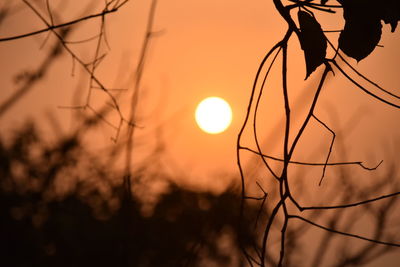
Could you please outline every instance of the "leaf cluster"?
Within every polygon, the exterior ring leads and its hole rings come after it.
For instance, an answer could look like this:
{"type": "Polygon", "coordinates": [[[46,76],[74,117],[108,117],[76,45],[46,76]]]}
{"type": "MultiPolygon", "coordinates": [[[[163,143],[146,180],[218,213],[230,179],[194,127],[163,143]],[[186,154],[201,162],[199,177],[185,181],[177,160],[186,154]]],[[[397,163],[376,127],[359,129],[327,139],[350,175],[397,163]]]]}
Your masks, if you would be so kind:
{"type": "Polygon", "coordinates": [[[387,24],[391,24],[391,31],[394,32],[400,19],[400,2],[395,0],[378,1],[374,0],[339,0],[337,1],[343,5],[343,15],[346,22],[344,28],[339,37],[339,48],[347,55],[359,61],[365,58],[373,51],[380,41],[382,30],[382,21],[387,24]]]}
{"type": "MultiPolygon", "coordinates": [[[[391,24],[391,32],[394,32],[400,19],[400,1],[394,0],[377,1],[375,0],[338,0],[343,10],[343,15],[345,22],[344,28],[340,33],[338,43],[339,47],[346,55],[359,61],[371,54],[380,41],[382,32],[382,21],[387,24],[391,24]]],[[[319,66],[324,62],[326,56],[327,40],[322,27],[311,12],[307,10],[305,11],[300,9],[298,12],[298,18],[300,29],[298,35],[300,43],[305,55],[306,67],[306,79],[319,66]]],[[[325,6],[329,0],[321,0],[321,6],[325,6]]]]}

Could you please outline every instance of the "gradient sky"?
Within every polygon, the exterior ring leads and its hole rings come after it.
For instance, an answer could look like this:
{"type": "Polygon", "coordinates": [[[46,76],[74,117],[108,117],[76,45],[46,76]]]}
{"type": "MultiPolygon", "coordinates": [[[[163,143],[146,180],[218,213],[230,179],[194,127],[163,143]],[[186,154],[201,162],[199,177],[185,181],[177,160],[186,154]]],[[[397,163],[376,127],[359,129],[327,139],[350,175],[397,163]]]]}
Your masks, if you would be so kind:
{"type": "MultiPolygon", "coordinates": [[[[181,183],[208,188],[218,191],[224,188],[232,178],[237,179],[238,171],[236,165],[236,138],[245,114],[252,84],[259,63],[269,48],[282,38],[286,28],[284,22],[273,8],[272,1],[206,0],[159,0],[153,29],[159,33],[151,40],[143,78],[138,111],[136,137],[139,141],[135,160],[140,161],[153,149],[161,137],[165,145],[164,164],[174,173],[180,172],[187,179],[181,183]],[[207,96],[218,96],[228,100],[233,110],[233,123],[227,131],[218,135],[209,135],[199,130],[194,119],[194,111],[198,103],[207,96]]],[[[340,73],[328,79],[316,109],[318,116],[337,132],[337,140],[346,148],[347,160],[365,162],[369,167],[384,159],[384,165],[377,172],[382,175],[386,167],[399,161],[394,155],[399,148],[400,126],[400,112],[373,99],[343,79],[340,73]]],[[[71,57],[65,54],[52,67],[48,75],[0,119],[1,134],[5,134],[28,119],[33,118],[41,122],[44,130],[50,136],[57,137],[48,122],[49,114],[56,118],[63,131],[67,132],[77,126],[74,120],[74,111],[57,107],[84,105],[88,81],[78,66],[71,76],[73,66],[71,57]]],[[[109,53],[96,72],[105,85],[111,88],[133,88],[134,74],[142,43],[150,1],[131,1],[119,11],[106,17],[107,38],[110,49],[103,45],[101,51],[109,53]]],[[[43,59],[47,48],[56,41],[52,36],[44,47],[40,49],[47,34],[41,34],[30,38],[0,43],[0,102],[8,98],[20,85],[14,82],[14,76],[22,71],[35,69],[43,59]]],[[[363,73],[393,93],[400,95],[399,61],[400,33],[390,33],[390,26],[384,25],[380,46],[368,58],[358,63],[349,61],[363,73]]],[[[279,59],[270,78],[259,120],[260,135],[271,155],[281,156],[282,122],[283,113],[279,64],[279,59]]],[[[305,72],[304,59],[297,40],[290,41],[289,84],[294,117],[299,119],[303,115],[321,73],[319,69],[304,83],[305,72]]],[[[330,142],[329,132],[312,122],[299,145],[299,152],[293,156],[298,160],[323,161],[330,142]]],[[[0,25],[0,37],[24,33],[45,27],[30,10],[22,9],[0,25]]],[[[50,1],[63,9],[56,21],[62,22],[79,17],[84,12],[87,1],[72,4],[61,1],[50,1]]],[[[91,143],[98,148],[109,146],[116,131],[104,123],[93,134],[91,143]]],[[[80,28],[70,36],[71,41],[92,37],[99,25],[97,20],[83,23],[80,28]]],[[[340,13],[329,17],[318,17],[324,29],[339,30],[343,23],[340,13]]],[[[78,55],[89,61],[94,56],[93,43],[71,46],[78,55]]],[[[117,96],[123,112],[128,117],[130,91],[117,96]]],[[[108,100],[101,92],[94,92],[91,104],[100,107],[108,100]]],[[[341,161],[341,155],[334,148],[331,161],[341,161]]],[[[116,114],[110,114],[109,120],[117,126],[118,120],[116,114]]],[[[328,34],[335,43],[335,34],[328,34]]],[[[311,182],[315,187],[319,177],[311,182]]],[[[399,104],[394,98],[385,98],[399,104]]],[[[368,174],[366,179],[373,179],[372,175],[368,174]]]]}
{"type": "MultiPolygon", "coordinates": [[[[153,30],[160,33],[151,40],[141,90],[138,123],[143,127],[137,130],[138,135],[150,135],[148,150],[161,124],[164,137],[167,141],[167,152],[179,167],[198,179],[204,174],[219,172],[235,173],[235,141],[238,130],[243,120],[253,79],[260,60],[270,47],[281,38],[285,30],[285,25],[272,6],[272,1],[252,1],[245,4],[241,1],[182,1],[174,0],[158,2],[153,30]],[[233,108],[233,124],[227,131],[219,135],[209,135],[200,131],[195,123],[193,115],[197,103],[207,96],[219,96],[225,98],[233,108]]],[[[335,129],[334,122],[330,122],[333,111],[342,123],[361,110],[354,129],[340,140],[350,147],[348,158],[361,157],[363,161],[373,153],[378,158],[384,157],[384,145],[399,136],[399,113],[393,108],[380,104],[346,82],[339,75],[330,80],[321,97],[317,111],[325,121],[335,129]]],[[[110,50],[97,72],[106,86],[117,88],[131,88],[134,72],[141,46],[149,7],[149,0],[129,3],[117,13],[107,17],[107,34],[110,50]]],[[[54,65],[48,76],[16,105],[0,121],[3,129],[10,129],[28,117],[44,118],[47,111],[56,116],[66,131],[73,123],[68,110],[56,108],[60,106],[80,105],[71,101],[75,92],[80,92],[84,103],[87,80],[81,79],[79,67],[75,71],[75,76],[71,78],[72,62],[70,56],[65,55],[54,65]]],[[[13,78],[18,71],[34,69],[40,62],[51,43],[52,37],[43,49],[39,49],[47,34],[42,34],[30,38],[1,44],[1,73],[2,89],[0,97],[4,99],[18,86],[13,83],[13,78]]],[[[377,48],[370,57],[357,65],[364,73],[394,93],[399,93],[400,82],[396,65],[400,60],[400,55],[396,50],[400,42],[398,33],[390,34],[386,24],[381,44],[386,48],[377,48]]],[[[276,67],[275,76],[271,76],[263,115],[262,132],[279,140],[279,123],[282,114],[279,75],[279,67],[276,67]]],[[[289,67],[291,97],[295,98],[309,95],[319,76],[318,71],[311,76],[308,83],[301,82],[305,76],[304,59],[297,40],[293,39],[289,56],[293,59],[289,67]]],[[[45,26],[28,10],[23,9],[10,18],[0,29],[1,37],[28,32],[45,26]]],[[[54,0],[53,8],[62,5],[63,12],[58,13],[60,22],[80,16],[87,4],[83,1],[80,7],[54,0]]],[[[78,40],[92,36],[98,25],[98,20],[84,23],[81,29],[75,32],[70,39],[78,40]]],[[[338,29],[342,24],[341,13],[319,19],[327,30],[338,29]]],[[[89,61],[93,56],[93,43],[72,46],[78,54],[89,61]]],[[[107,143],[114,134],[114,130],[104,126],[98,143],[107,143]]],[[[124,112],[128,115],[129,92],[126,97],[121,93],[120,102],[124,112]]],[[[93,98],[93,105],[104,102],[105,98],[98,91],[93,98]]],[[[275,140],[269,144],[276,147],[272,153],[280,153],[280,149],[275,140]]],[[[326,134],[325,130],[316,128],[317,134],[326,134]]],[[[299,104],[299,115],[304,105],[299,104]]],[[[309,145],[305,135],[304,144],[309,145]]],[[[104,45],[103,52],[108,50],[104,45]]]]}

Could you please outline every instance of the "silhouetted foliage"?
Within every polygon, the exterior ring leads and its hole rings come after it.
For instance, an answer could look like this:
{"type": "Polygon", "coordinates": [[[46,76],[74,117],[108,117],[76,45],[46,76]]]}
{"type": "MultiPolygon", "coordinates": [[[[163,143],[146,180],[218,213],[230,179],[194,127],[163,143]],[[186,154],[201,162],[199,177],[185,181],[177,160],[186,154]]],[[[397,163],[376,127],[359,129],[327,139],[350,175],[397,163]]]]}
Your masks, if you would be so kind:
{"type": "MultiPolygon", "coordinates": [[[[124,198],[122,185],[110,186],[107,199],[103,196],[99,188],[89,183],[91,172],[79,166],[86,160],[78,138],[60,138],[53,146],[46,145],[32,124],[28,124],[23,130],[19,131],[8,141],[0,140],[0,257],[2,266],[203,266],[213,262],[219,266],[239,266],[241,260],[237,233],[235,230],[238,206],[240,197],[231,189],[219,195],[205,192],[198,192],[182,188],[172,183],[168,184],[168,190],[160,195],[150,212],[143,212],[143,201],[133,191],[134,197],[128,204],[124,198]],[[66,183],[73,181],[70,190],[60,193],[60,188],[64,185],[56,182],[60,178],[66,183]],[[110,205],[110,198],[114,204],[110,205]]],[[[108,171],[94,179],[98,182],[112,179],[112,172],[108,171]]],[[[242,233],[242,240],[252,241],[249,230],[242,233]]]]}
{"type": "Polygon", "coordinates": [[[298,18],[300,26],[300,31],[299,35],[301,47],[304,51],[307,71],[306,76],[306,80],[310,74],[315,71],[316,68],[323,64],[326,54],[327,43],[326,38],[319,23],[317,21],[313,16],[313,15],[305,11],[299,10],[298,13],[298,18]]]}
{"type": "MultiPolygon", "coordinates": [[[[366,264],[400,246],[396,232],[387,229],[397,229],[398,223],[393,217],[399,185],[391,176],[398,170],[392,166],[362,191],[349,180],[352,167],[370,171],[377,169],[381,162],[369,167],[360,161],[330,162],[330,156],[337,133],[316,115],[315,108],[327,77],[336,70],[356,86],[374,98],[395,108],[400,107],[362,86],[340,67],[343,62],[358,76],[386,96],[399,97],[365,77],[347,62],[341,52],[358,61],[368,56],[379,43],[381,36],[382,20],[395,30],[400,16],[399,2],[395,0],[380,1],[366,0],[338,0],[339,5],[335,5],[329,0],[290,0],[291,4],[284,6],[281,0],[271,0],[288,25],[287,33],[266,55],[260,65],[253,87],[247,115],[237,142],[238,162],[242,180],[242,195],[237,194],[233,187],[219,195],[182,188],[172,182],[160,167],[155,174],[147,174],[145,170],[155,162],[149,160],[141,165],[132,165],[132,154],[136,152],[134,142],[136,112],[148,43],[154,35],[152,24],[157,0],[151,2],[147,25],[135,75],[133,88],[121,88],[133,91],[127,116],[120,108],[117,97],[101,81],[96,70],[106,55],[100,53],[100,47],[106,43],[105,17],[124,7],[128,0],[106,0],[101,11],[57,24],[53,20],[57,13],[48,0],[41,3],[23,0],[23,7],[35,14],[46,26],[38,30],[18,35],[1,37],[0,42],[7,42],[47,32],[57,38],[39,67],[16,77],[16,85],[22,85],[0,104],[0,116],[4,116],[12,106],[45,77],[54,61],[65,52],[80,67],[89,80],[86,101],[76,106],[62,106],[66,109],[82,111],[83,118],[75,133],[67,136],[60,136],[52,143],[39,134],[32,123],[7,138],[0,139],[0,264],[7,266],[265,266],[350,266],[366,264]],[[285,125],[282,158],[267,155],[258,139],[256,117],[266,80],[279,54],[282,55],[282,87],[285,115],[285,125]],[[305,118],[299,129],[293,131],[293,115],[289,98],[287,69],[289,40],[294,34],[298,37],[306,61],[306,79],[322,65],[324,69],[305,118]],[[325,162],[301,162],[292,159],[297,144],[312,119],[332,136],[325,162]],[[327,191],[316,199],[308,198],[302,173],[294,175],[290,167],[322,168],[321,185],[327,168],[341,166],[327,191]],[[76,42],[81,44],[95,39],[93,58],[84,60],[72,49],[66,37],[84,21],[98,18],[99,26],[97,36],[76,42]],[[115,130],[113,153],[103,155],[87,151],[81,137],[98,123],[105,123],[115,130]],[[332,13],[343,9],[345,25],[338,38],[338,47],[334,46],[326,36],[313,11],[332,13]],[[167,189],[156,195],[157,201],[149,202],[142,196],[149,194],[139,186],[150,184],[161,177],[167,189]],[[262,161],[263,166],[254,168],[247,178],[240,157],[241,150],[251,154],[262,161]],[[253,120],[253,135],[256,148],[248,147],[240,142],[242,134],[251,116],[253,120]],[[122,172],[104,162],[124,153],[126,158],[122,172]],[[109,100],[100,108],[94,108],[93,90],[100,90],[109,100]],[[365,221],[363,216],[368,216],[371,232],[369,237],[352,232],[365,221]],[[115,125],[106,119],[110,110],[117,112],[118,121],[115,125]],[[335,53],[332,58],[327,58],[328,43],[335,53]],[[119,137],[124,125],[128,128],[125,139],[119,137]],[[293,20],[291,12],[297,9],[298,24],[293,20]],[[272,167],[271,161],[281,164],[280,168],[272,167]],[[312,230],[322,231],[320,235],[309,234],[312,230]],[[261,74],[267,68],[260,87],[261,74]],[[245,187],[254,183],[256,189],[245,187]],[[151,176],[149,180],[144,179],[145,174],[151,176]]],[[[8,14],[8,6],[4,5],[0,13],[0,23],[8,14]]]]}
{"type": "Polygon", "coordinates": [[[399,99],[399,96],[385,89],[362,74],[350,64],[342,53],[359,61],[367,57],[379,43],[382,31],[381,21],[391,24],[393,33],[400,18],[399,1],[349,0],[337,0],[337,4],[330,4],[334,1],[321,0],[320,4],[312,0],[290,0],[290,5],[280,0],[272,0],[276,9],[287,24],[287,29],[282,39],[275,44],[265,55],[258,68],[254,81],[245,118],[237,140],[237,161],[241,176],[242,190],[241,218],[248,218],[245,203],[249,201],[258,201],[260,206],[258,214],[253,219],[260,228],[258,237],[255,241],[258,252],[244,251],[249,266],[304,266],[308,263],[314,266],[342,266],[367,263],[371,261],[370,254],[382,244],[381,253],[385,253],[395,247],[400,247],[399,241],[385,235],[384,230],[390,223],[390,217],[385,209],[379,210],[376,206],[387,204],[387,211],[395,202],[400,194],[396,181],[390,181],[391,174],[375,178],[374,185],[367,193],[344,180],[346,176],[351,177],[351,173],[344,170],[334,173],[335,178],[330,192],[325,190],[319,200],[309,200],[307,195],[295,193],[304,181],[296,171],[299,166],[310,168],[319,166],[323,169],[318,186],[322,185],[327,167],[357,165],[367,171],[375,171],[383,161],[372,167],[366,167],[361,161],[347,161],[331,162],[331,151],[339,146],[335,142],[337,129],[331,128],[325,121],[320,119],[316,108],[327,80],[336,74],[336,70],[355,86],[379,102],[400,110],[400,106],[391,97],[399,99]],[[281,130],[280,156],[272,156],[260,139],[257,116],[261,113],[261,102],[267,88],[274,91],[278,90],[283,99],[283,121],[281,130]],[[298,38],[305,57],[306,71],[306,80],[320,66],[324,67],[317,84],[308,84],[313,93],[310,101],[305,103],[306,114],[298,114],[289,87],[299,90],[299,86],[291,81],[288,70],[289,60],[289,42],[294,34],[298,38]],[[324,162],[318,163],[294,160],[293,155],[299,153],[298,144],[312,121],[330,134],[331,140],[324,162]],[[341,31],[335,30],[327,32],[340,32],[338,39],[338,48],[325,34],[314,13],[327,14],[336,13],[337,9],[343,13],[345,24],[341,31]],[[324,256],[331,247],[324,244],[335,236],[349,237],[367,242],[361,250],[346,248],[346,244],[337,247],[335,251],[343,251],[338,260],[324,261],[324,256]],[[310,226],[325,231],[326,235],[315,254],[311,249],[302,254],[300,243],[302,232],[310,226]],[[358,219],[355,214],[369,214],[373,217],[372,236],[358,235],[351,231],[358,219]],[[264,168],[263,176],[259,173],[248,175],[241,156],[246,152],[257,158],[264,168]],[[280,63],[277,59],[278,55],[282,56],[280,68],[281,84],[270,88],[268,80],[271,69],[280,63]],[[342,216],[344,210],[356,207],[359,211],[342,216]],[[377,94],[356,80],[361,80],[378,91],[377,94]],[[298,24],[293,18],[292,10],[297,10],[298,24]],[[340,66],[343,62],[352,72],[347,72],[340,66]],[[390,188],[388,193],[382,190],[381,183],[390,188]],[[306,262],[305,257],[316,256],[312,262],[306,262]],[[250,130],[250,140],[242,138],[250,130]],[[307,207],[303,202],[318,202],[307,207]],[[338,188],[352,192],[343,194],[338,188]],[[342,204],[333,204],[337,197],[342,204]],[[329,43],[331,51],[327,53],[329,43]],[[342,221],[342,228],[337,227],[342,221]],[[330,219],[329,212],[334,214],[330,219]],[[321,206],[321,201],[327,204],[321,206]],[[373,204],[376,208],[369,208],[373,204]]]}

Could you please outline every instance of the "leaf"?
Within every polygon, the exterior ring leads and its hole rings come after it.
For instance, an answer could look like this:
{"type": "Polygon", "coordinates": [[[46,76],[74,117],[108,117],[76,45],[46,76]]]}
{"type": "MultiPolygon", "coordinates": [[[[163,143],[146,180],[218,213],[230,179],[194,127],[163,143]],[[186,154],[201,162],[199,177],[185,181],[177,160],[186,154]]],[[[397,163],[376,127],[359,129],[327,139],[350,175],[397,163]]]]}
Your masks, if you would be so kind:
{"type": "Polygon", "coordinates": [[[369,55],[375,48],[379,42],[381,36],[382,28],[380,20],[371,20],[365,19],[361,21],[355,20],[347,20],[344,29],[341,33],[339,39],[339,47],[346,55],[355,59],[359,61],[363,59],[369,55]]]}
{"type": "Polygon", "coordinates": [[[375,0],[340,0],[344,10],[343,14],[345,21],[345,25],[339,37],[339,48],[348,56],[360,61],[366,57],[374,50],[380,39],[381,35],[380,11],[377,6],[375,0]]]}
{"type": "Polygon", "coordinates": [[[390,23],[391,27],[392,34],[395,30],[400,19],[400,1],[398,0],[388,0],[386,4],[387,5],[379,5],[382,9],[381,14],[382,19],[386,24],[390,23]]]}
{"type": "Polygon", "coordinates": [[[299,10],[298,14],[298,18],[300,26],[299,40],[301,45],[302,50],[304,51],[306,66],[306,80],[311,73],[315,71],[317,67],[321,65],[325,60],[327,44],[326,38],[319,23],[317,21],[314,16],[313,16],[307,12],[299,10]]]}
{"type": "Polygon", "coordinates": [[[339,37],[339,48],[347,55],[359,61],[368,56],[375,48],[378,44],[380,40],[382,32],[382,28],[381,19],[387,24],[391,23],[391,31],[394,32],[400,19],[400,0],[384,0],[380,1],[372,0],[337,0],[343,7],[343,14],[345,21],[345,26],[339,37]]]}
{"type": "Polygon", "coordinates": [[[320,1],[321,5],[325,5],[329,0],[322,0],[320,1]]]}

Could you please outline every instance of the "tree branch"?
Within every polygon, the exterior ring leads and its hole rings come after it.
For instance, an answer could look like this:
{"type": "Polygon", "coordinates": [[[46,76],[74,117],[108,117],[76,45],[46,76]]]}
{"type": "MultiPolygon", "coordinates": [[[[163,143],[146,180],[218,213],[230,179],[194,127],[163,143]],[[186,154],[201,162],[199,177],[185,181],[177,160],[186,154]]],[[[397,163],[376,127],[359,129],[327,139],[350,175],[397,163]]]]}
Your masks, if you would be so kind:
{"type": "Polygon", "coordinates": [[[50,16],[51,20],[51,24],[46,23],[47,27],[43,29],[23,34],[14,36],[6,37],[2,37],[0,38],[0,42],[3,42],[15,40],[32,36],[57,29],[73,25],[83,21],[88,20],[99,17],[102,17],[107,14],[116,12],[121,7],[127,2],[127,0],[110,10],[104,10],[100,13],[90,15],[79,18],[68,22],[56,25],[52,25],[53,21],[52,22],[52,17],[50,16]]]}
{"type": "Polygon", "coordinates": [[[308,223],[309,224],[324,230],[334,233],[359,239],[375,243],[389,246],[400,247],[400,244],[387,242],[372,239],[368,238],[362,236],[349,233],[343,232],[333,229],[317,224],[311,221],[300,216],[294,215],[289,215],[288,218],[291,219],[298,219],[308,223]]]}

